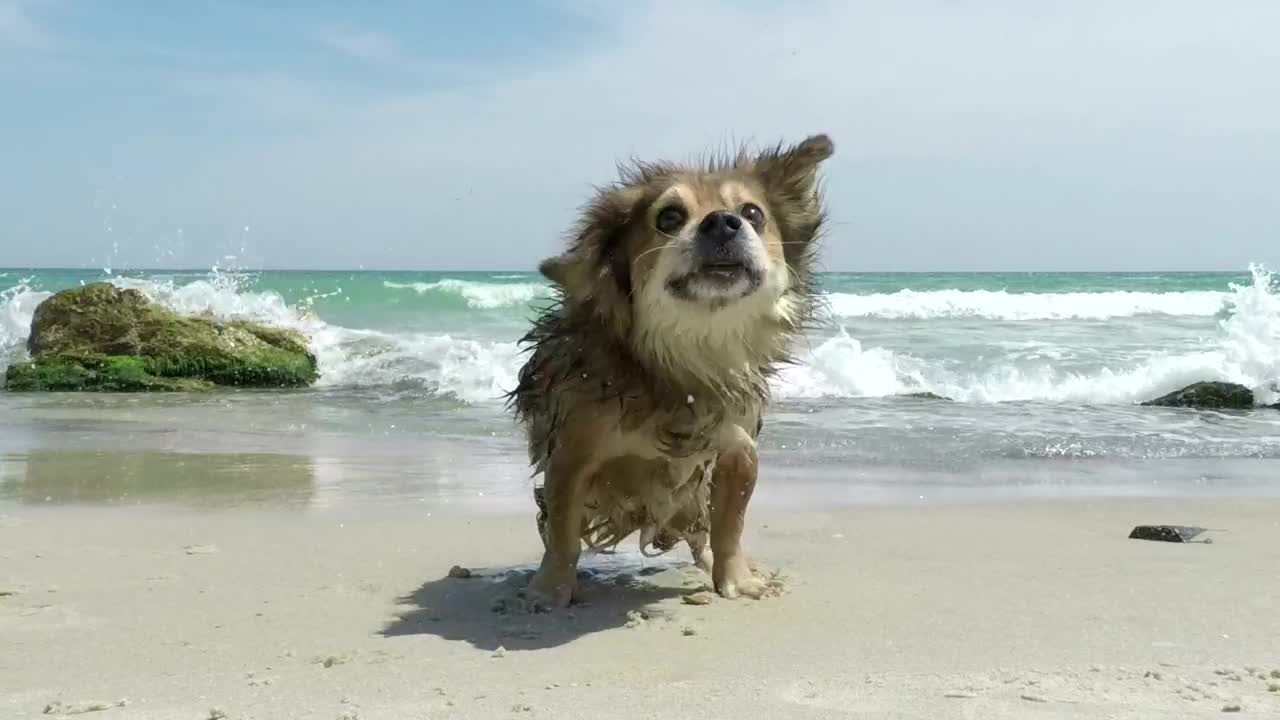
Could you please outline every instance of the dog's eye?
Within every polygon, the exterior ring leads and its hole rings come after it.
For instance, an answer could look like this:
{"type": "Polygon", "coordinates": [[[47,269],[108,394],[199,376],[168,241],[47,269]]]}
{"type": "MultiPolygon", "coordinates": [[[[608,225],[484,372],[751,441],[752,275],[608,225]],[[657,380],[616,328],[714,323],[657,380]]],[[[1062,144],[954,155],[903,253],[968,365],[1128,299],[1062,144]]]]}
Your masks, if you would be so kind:
{"type": "Polygon", "coordinates": [[[684,223],[686,219],[686,213],[681,207],[675,206],[670,206],[661,210],[658,214],[656,220],[656,228],[660,231],[666,233],[673,232],[681,227],[684,223]]]}
{"type": "Polygon", "coordinates": [[[765,219],[763,210],[757,205],[750,203],[745,203],[739,213],[758,230],[764,223],[765,219]]]}

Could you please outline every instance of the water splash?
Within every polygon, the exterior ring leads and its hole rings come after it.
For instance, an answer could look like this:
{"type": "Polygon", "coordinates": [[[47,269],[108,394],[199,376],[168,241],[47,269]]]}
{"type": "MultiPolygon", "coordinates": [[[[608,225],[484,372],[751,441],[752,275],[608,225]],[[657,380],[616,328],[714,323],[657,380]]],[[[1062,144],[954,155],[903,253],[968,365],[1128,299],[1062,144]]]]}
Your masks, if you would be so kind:
{"type": "Polygon", "coordinates": [[[1250,264],[1252,282],[1247,285],[1230,284],[1232,294],[1228,301],[1230,313],[1219,325],[1224,336],[1222,347],[1224,364],[1246,384],[1250,386],[1262,403],[1280,403],[1280,279],[1259,264],[1250,264]]]}
{"type": "Polygon", "coordinates": [[[26,344],[35,308],[53,293],[33,289],[30,284],[34,278],[20,278],[16,285],[0,291],[0,373],[13,361],[26,357],[26,344]]]}

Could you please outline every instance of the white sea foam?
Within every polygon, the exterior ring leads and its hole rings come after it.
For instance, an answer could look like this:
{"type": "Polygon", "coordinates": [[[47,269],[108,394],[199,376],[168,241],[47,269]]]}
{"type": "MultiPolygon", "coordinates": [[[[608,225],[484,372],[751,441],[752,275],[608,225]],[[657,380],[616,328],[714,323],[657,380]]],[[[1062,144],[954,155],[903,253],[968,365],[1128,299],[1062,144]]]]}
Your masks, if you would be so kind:
{"type": "Polygon", "coordinates": [[[1148,399],[1197,381],[1216,380],[1239,383],[1253,388],[1262,403],[1277,402],[1276,384],[1280,382],[1280,293],[1274,285],[1272,274],[1253,265],[1252,282],[1221,294],[1229,315],[1219,322],[1218,335],[1204,340],[1202,351],[1166,355],[1155,352],[1126,364],[1098,367],[1087,372],[1063,372],[1050,361],[1035,363],[999,363],[980,372],[956,368],[947,363],[928,362],[882,348],[867,348],[843,331],[815,347],[799,366],[785,369],[774,388],[780,396],[796,398],[837,397],[878,397],[926,391],[969,402],[1047,401],[1103,403],[1131,402],[1148,399]]]}
{"type": "Polygon", "coordinates": [[[513,342],[496,342],[429,334],[391,334],[374,331],[355,331],[335,326],[327,326],[312,333],[311,342],[322,374],[318,383],[320,387],[365,386],[380,386],[411,382],[424,387],[434,394],[472,403],[497,402],[514,384],[519,362],[520,348],[513,342]]]}
{"type": "Polygon", "coordinates": [[[437,293],[462,297],[469,308],[486,310],[525,306],[535,299],[549,295],[549,286],[535,283],[490,283],[448,278],[433,282],[424,282],[402,283],[384,280],[383,286],[390,289],[410,289],[421,295],[437,293]]]}
{"type": "MultiPolygon", "coordinates": [[[[895,319],[936,319],[959,318],[1010,320],[1104,319],[1145,315],[1190,316],[1212,316],[1220,312],[1229,293],[1220,291],[1148,292],[1111,291],[1105,292],[1021,293],[982,290],[903,290],[893,293],[857,294],[828,293],[829,309],[834,319],[874,318],[895,319]]],[[[460,296],[471,309],[517,308],[550,294],[546,284],[487,282],[446,278],[435,282],[407,282],[384,281],[383,285],[390,289],[407,289],[422,295],[460,296]]],[[[520,276],[494,276],[494,279],[513,279],[520,276]]]]}
{"type": "Polygon", "coordinates": [[[827,296],[831,315],[836,319],[873,318],[898,319],[931,319],[964,318],[1019,321],[1032,320],[1093,320],[1146,315],[1189,316],[1213,316],[1221,310],[1229,293],[1213,291],[1195,291],[1155,293],[1122,291],[1045,293],[1017,293],[983,290],[902,290],[892,293],[865,294],[832,293],[827,296]]]}
{"type": "Polygon", "coordinates": [[[35,308],[52,293],[32,289],[28,284],[29,280],[21,280],[18,284],[0,291],[0,372],[4,369],[13,358],[21,357],[25,352],[25,345],[29,332],[35,308]]]}
{"type": "MultiPolygon", "coordinates": [[[[992,353],[980,363],[955,360],[926,360],[886,347],[868,347],[843,331],[815,345],[800,366],[787,368],[775,382],[777,396],[794,399],[876,397],[926,390],[966,402],[1051,401],[1086,403],[1124,403],[1147,399],[1199,380],[1235,381],[1254,388],[1262,402],[1280,402],[1274,387],[1280,380],[1280,292],[1273,285],[1272,274],[1252,267],[1253,282],[1216,295],[1214,314],[1225,304],[1226,316],[1195,352],[1161,353],[1154,347],[1146,354],[1068,372],[1054,355],[1010,352],[1007,339],[991,343],[992,353]]],[[[439,395],[477,403],[495,402],[513,386],[522,355],[513,338],[500,340],[437,334],[352,329],[330,324],[311,312],[309,302],[291,306],[275,291],[244,291],[236,276],[215,273],[208,278],[184,283],[115,278],[111,282],[141,290],[155,300],[184,313],[208,312],[218,317],[250,319],[297,329],[306,335],[321,367],[320,386],[380,386],[411,382],[439,395]]],[[[50,294],[21,282],[0,293],[0,365],[21,355],[35,307],[50,294]]],[[[489,288],[505,286],[457,281],[489,288]]]]}

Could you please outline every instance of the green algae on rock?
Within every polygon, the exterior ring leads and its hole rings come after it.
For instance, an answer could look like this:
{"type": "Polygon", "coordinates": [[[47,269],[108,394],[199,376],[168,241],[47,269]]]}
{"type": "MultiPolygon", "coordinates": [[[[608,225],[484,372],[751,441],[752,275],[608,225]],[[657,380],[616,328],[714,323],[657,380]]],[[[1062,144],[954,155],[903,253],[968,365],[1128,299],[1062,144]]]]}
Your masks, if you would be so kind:
{"type": "Polygon", "coordinates": [[[158,376],[149,372],[146,358],[131,356],[75,355],[54,355],[10,366],[7,370],[5,388],[11,391],[80,391],[131,392],[168,391],[198,391],[212,389],[213,382],[192,378],[174,378],[158,376]]]}
{"type": "Polygon", "coordinates": [[[10,391],[198,391],[220,386],[252,388],[308,387],[318,377],[315,357],[308,351],[305,338],[295,331],[246,321],[223,322],[206,316],[185,316],[150,301],[141,292],[102,282],[58,292],[36,307],[28,343],[31,360],[8,367],[4,385],[10,391]]]}

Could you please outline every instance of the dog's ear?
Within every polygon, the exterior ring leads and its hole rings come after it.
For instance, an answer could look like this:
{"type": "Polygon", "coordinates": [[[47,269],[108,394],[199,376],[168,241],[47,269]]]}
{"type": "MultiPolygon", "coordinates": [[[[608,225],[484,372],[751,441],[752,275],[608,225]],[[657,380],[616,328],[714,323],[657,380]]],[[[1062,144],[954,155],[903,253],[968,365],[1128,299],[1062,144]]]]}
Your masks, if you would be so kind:
{"type": "Polygon", "coordinates": [[[816,193],[817,166],[834,154],[834,144],[826,134],[815,134],[790,147],[780,146],[762,151],[755,160],[755,168],[763,183],[771,194],[777,193],[790,203],[802,202],[807,197],[816,193]]]}
{"type": "Polygon", "coordinates": [[[761,152],[754,160],[753,169],[765,190],[769,204],[776,219],[784,242],[784,254],[795,269],[808,262],[812,253],[810,244],[817,236],[825,217],[817,175],[819,165],[834,154],[834,145],[828,135],[816,134],[792,146],[778,146],[761,152]]]}
{"type": "MultiPolygon", "coordinates": [[[[610,288],[608,284],[611,276],[616,274],[615,262],[610,262],[607,269],[601,268],[598,262],[594,260],[595,249],[591,244],[580,247],[574,247],[557,256],[546,258],[539,263],[538,269],[541,274],[570,298],[581,301],[601,294],[602,289],[607,292],[610,288]],[[598,283],[605,283],[604,288],[597,287],[598,283]]],[[[629,283],[629,275],[625,281],[629,283]]],[[[629,293],[629,286],[625,291],[629,293]]]]}
{"type": "Polygon", "coordinates": [[[583,210],[570,238],[569,247],[560,255],[544,259],[539,266],[540,273],[557,286],[572,300],[578,302],[592,301],[600,310],[612,311],[629,306],[632,291],[629,260],[625,248],[625,233],[630,223],[642,209],[644,191],[641,187],[621,185],[601,189],[583,210]]]}
{"type": "Polygon", "coordinates": [[[575,264],[570,251],[560,255],[546,258],[539,263],[538,269],[541,274],[555,285],[563,289],[568,289],[573,285],[577,284],[573,275],[575,264]]]}

